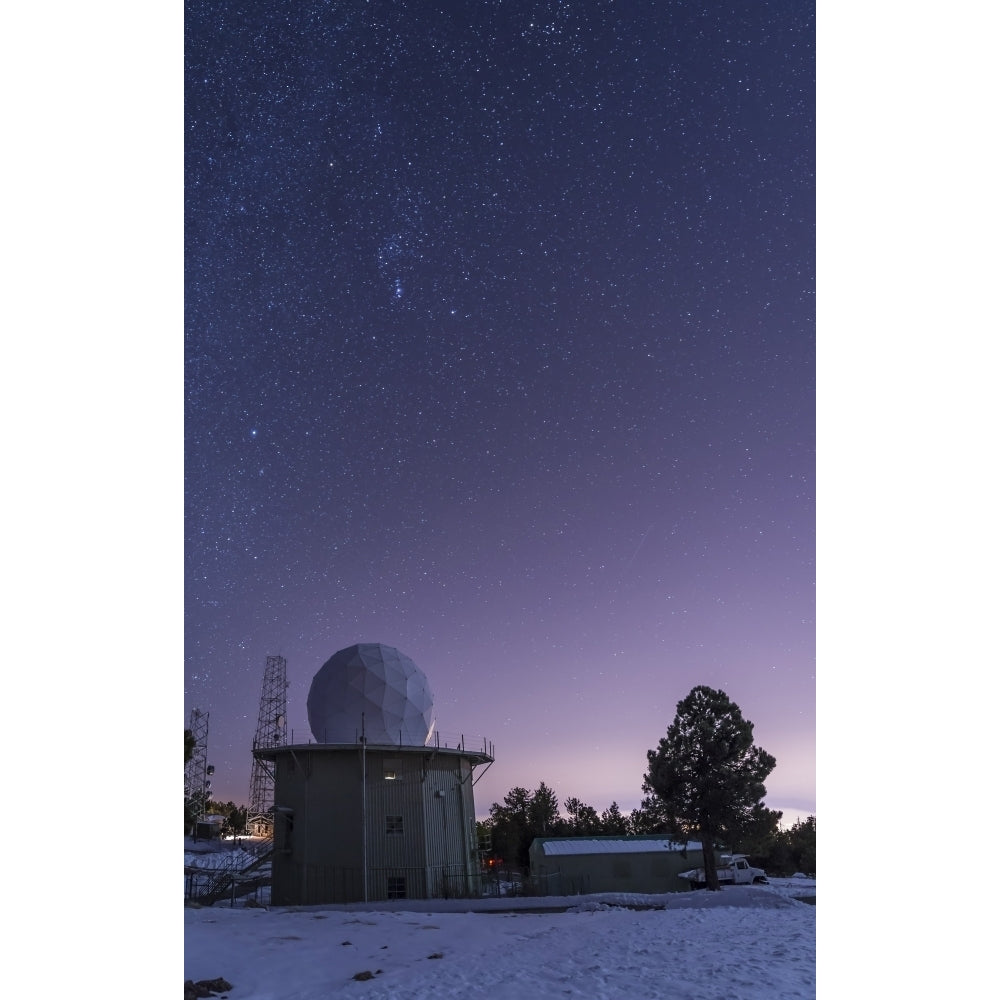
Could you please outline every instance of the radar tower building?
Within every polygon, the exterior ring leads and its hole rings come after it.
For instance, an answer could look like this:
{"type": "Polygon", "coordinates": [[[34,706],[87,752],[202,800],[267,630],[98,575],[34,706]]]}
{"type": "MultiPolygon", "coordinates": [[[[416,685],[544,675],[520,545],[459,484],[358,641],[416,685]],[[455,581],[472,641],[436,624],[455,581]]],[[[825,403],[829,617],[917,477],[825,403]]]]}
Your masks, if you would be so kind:
{"type": "Polygon", "coordinates": [[[335,653],[315,673],[306,704],[313,741],[255,747],[254,758],[270,766],[274,777],[271,903],[284,906],[478,896],[481,892],[481,871],[473,787],[494,760],[493,745],[487,741],[437,731],[431,690],[425,673],[399,649],[382,643],[357,643],[335,653]]]}

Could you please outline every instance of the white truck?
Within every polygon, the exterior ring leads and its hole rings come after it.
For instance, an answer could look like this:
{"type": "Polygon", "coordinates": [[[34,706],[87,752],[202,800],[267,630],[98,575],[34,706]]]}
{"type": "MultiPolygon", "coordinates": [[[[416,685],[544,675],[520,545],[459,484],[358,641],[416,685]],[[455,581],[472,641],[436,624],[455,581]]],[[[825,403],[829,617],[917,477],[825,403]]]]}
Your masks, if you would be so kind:
{"type": "MultiPolygon", "coordinates": [[[[716,868],[719,885],[737,885],[768,884],[768,879],[764,870],[750,866],[744,854],[721,854],[716,868]]],[[[688,880],[692,889],[705,888],[707,884],[705,868],[697,868],[680,873],[677,877],[688,880]]]]}

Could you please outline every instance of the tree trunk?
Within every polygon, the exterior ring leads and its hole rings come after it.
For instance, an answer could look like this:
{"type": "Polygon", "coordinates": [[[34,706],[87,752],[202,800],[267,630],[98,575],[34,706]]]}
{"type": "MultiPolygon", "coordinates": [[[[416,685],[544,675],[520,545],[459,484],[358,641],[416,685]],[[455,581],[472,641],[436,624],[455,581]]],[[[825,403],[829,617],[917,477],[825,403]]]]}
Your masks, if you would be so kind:
{"type": "Polygon", "coordinates": [[[706,888],[711,891],[721,891],[719,882],[714,845],[714,838],[712,833],[703,829],[701,833],[706,883],[706,888]]]}

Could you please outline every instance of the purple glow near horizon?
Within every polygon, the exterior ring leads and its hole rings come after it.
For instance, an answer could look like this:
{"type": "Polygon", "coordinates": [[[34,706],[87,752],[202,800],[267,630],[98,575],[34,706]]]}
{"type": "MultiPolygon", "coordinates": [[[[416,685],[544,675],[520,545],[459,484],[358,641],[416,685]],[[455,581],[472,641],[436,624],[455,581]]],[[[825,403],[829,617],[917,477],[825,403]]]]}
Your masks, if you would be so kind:
{"type": "Polygon", "coordinates": [[[638,806],[647,751],[663,736],[679,701],[698,683],[724,689],[755,725],[756,741],[778,759],[766,801],[789,816],[815,814],[814,44],[812,6],[786,2],[734,12],[669,2],[630,9],[526,3],[479,4],[453,17],[376,1],[359,8],[192,2],[186,15],[186,518],[185,726],[191,708],[207,711],[215,797],[246,803],[265,657],[287,657],[289,729],[307,740],[306,697],[313,676],[334,652],[358,642],[386,643],[413,659],[431,683],[438,730],[494,743],[497,758],[475,787],[479,815],[514,786],[547,785],[597,808],[638,806]]]}

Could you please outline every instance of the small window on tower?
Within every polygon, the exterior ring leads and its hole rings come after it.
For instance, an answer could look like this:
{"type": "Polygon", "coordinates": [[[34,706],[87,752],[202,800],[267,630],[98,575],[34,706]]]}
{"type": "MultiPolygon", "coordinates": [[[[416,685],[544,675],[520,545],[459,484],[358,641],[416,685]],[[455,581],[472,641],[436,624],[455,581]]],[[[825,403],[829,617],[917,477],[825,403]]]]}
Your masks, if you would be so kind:
{"type": "Polygon", "coordinates": [[[403,833],[403,816],[386,815],[386,834],[390,836],[401,836],[403,833]]]}
{"type": "Polygon", "coordinates": [[[385,769],[384,772],[384,779],[388,781],[398,780],[398,774],[395,770],[385,769]]]}
{"type": "Polygon", "coordinates": [[[406,882],[405,877],[393,876],[387,877],[387,898],[392,899],[402,899],[406,898],[406,882]]]}

